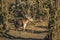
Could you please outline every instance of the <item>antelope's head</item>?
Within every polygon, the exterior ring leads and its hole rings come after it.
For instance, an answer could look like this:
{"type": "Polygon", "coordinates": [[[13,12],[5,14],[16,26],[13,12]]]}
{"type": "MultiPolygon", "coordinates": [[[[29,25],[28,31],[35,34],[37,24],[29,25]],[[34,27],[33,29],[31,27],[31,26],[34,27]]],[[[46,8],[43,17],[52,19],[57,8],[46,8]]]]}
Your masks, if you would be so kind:
{"type": "Polygon", "coordinates": [[[33,18],[27,15],[24,16],[30,21],[33,22],[33,18]]]}

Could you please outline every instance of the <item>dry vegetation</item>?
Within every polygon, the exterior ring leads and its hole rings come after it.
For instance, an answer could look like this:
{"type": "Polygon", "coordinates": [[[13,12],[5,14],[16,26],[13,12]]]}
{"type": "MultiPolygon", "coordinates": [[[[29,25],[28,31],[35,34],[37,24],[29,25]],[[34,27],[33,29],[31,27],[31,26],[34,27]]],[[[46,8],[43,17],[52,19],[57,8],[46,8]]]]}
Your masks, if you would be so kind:
{"type": "MultiPolygon", "coordinates": [[[[52,32],[52,40],[60,40],[60,0],[27,0],[27,1],[26,0],[18,0],[17,2],[16,0],[3,0],[0,2],[0,7],[1,9],[0,9],[0,32],[3,32],[4,33],[6,30],[9,30],[9,32],[6,33],[14,36],[14,37],[24,37],[24,38],[37,38],[37,39],[44,39],[47,35],[50,35],[48,33],[35,34],[34,31],[38,31],[39,32],[39,31],[44,31],[47,30],[48,31],[48,29],[47,28],[49,28],[51,31],[52,32]],[[24,16],[27,15],[34,19],[34,23],[29,22],[26,28],[26,30],[28,30],[28,31],[17,31],[17,29],[20,30],[23,29],[23,27],[20,27],[20,25],[18,25],[18,28],[16,27],[14,23],[17,21],[17,18],[19,18],[19,14],[18,14],[20,12],[20,13],[23,13],[24,16]],[[40,27],[43,26],[43,28],[35,27],[35,26],[40,26],[40,27]],[[29,31],[33,30],[32,32],[29,32],[29,31]],[[9,29],[13,29],[13,30],[9,30],[9,29]],[[10,20],[9,22],[8,20],[10,20]],[[1,16],[1,15],[3,15],[1,16]],[[48,27],[48,26],[50,26],[48,27]],[[16,30],[15,29],[16,29],[16,30]]],[[[23,20],[25,20],[26,18],[24,17],[24,19],[23,20]]],[[[1,38],[1,40],[5,40],[1,38]]],[[[0,34],[2,36],[2,35],[0,34]]],[[[19,22],[19,21],[18,21],[19,22]]],[[[6,39],[7,40],[7,39],[6,39]]],[[[45,39],[46,40],[46,39],[45,39]]],[[[50,39],[49,40],[50,40],[50,39]]]]}

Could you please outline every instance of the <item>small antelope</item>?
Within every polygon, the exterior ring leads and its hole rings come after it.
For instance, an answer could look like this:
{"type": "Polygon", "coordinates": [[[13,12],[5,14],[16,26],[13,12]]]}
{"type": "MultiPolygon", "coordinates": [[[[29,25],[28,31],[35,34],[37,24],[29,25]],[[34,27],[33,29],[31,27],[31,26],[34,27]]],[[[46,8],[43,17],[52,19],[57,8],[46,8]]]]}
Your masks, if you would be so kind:
{"type": "Polygon", "coordinates": [[[33,22],[33,20],[30,16],[26,15],[24,16],[27,17],[23,19],[18,21],[18,24],[22,25],[24,32],[27,26],[28,22],[33,22]]]}
{"type": "Polygon", "coordinates": [[[24,32],[27,26],[28,22],[33,22],[33,19],[30,17],[26,15],[25,15],[27,19],[25,20],[23,20],[23,28],[24,32]]]}

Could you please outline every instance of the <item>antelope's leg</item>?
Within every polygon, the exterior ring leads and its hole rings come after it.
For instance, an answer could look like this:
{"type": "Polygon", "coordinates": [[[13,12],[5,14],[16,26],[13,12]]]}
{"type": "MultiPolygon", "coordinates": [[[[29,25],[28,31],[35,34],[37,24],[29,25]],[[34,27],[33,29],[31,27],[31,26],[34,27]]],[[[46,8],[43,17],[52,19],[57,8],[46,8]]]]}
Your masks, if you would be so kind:
{"type": "Polygon", "coordinates": [[[24,32],[26,28],[29,21],[28,20],[24,23],[23,28],[24,32]]]}

